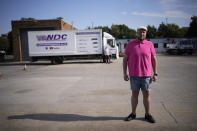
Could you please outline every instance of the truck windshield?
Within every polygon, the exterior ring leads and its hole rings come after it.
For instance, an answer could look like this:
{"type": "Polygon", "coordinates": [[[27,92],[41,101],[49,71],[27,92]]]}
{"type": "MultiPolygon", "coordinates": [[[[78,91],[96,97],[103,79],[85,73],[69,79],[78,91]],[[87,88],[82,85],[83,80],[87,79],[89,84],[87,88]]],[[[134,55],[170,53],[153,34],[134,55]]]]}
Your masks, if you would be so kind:
{"type": "Polygon", "coordinates": [[[111,47],[115,47],[114,42],[114,40],[112,39],[107,39],[107,44],[111,46],[111,47]]]}

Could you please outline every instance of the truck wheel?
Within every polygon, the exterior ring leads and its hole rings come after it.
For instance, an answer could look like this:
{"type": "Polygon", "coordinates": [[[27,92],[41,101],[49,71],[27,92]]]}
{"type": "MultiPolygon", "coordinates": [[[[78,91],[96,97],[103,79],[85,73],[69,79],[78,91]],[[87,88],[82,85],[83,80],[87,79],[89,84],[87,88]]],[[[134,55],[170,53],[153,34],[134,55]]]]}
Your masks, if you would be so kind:
{"type": "Polygon", "coordinates": [[[55,61],[55,57],[51,57],[51,64],[55,65],[56,63],[57,65],[56,59],[55,61]]]}
{"type": "Polygon", "coordinates": [[[35,57],[32,57],[31,61],[34,62],[39,60],[35,57]]]}
{"type": "Polygon", "coordinates": [[[167,50],[167,53],[171,55],[172,53],[172,51],[171,50],[167,50]]]}
{"type": "Polygon", "coordinates": [[[105,54],[103,57],[103,63],[106,63],[105,54]]]}
{"type": "Polygon", "coordinates": [[[55,56],[55,60],[56,62],[54,63],[61,64],[63,63],[63,58],[60,56],[56,57],[55,56]]]}
{"type": "Polygon", "coordinates": [[[192,50],[188,50],[188,55],[192,55],[193,54],[192,50]]]}
{"type": "Polygon", "coordinates": [[[184,53],[180,50],[177,50],[177,55],[182,55],[184,53]]]}

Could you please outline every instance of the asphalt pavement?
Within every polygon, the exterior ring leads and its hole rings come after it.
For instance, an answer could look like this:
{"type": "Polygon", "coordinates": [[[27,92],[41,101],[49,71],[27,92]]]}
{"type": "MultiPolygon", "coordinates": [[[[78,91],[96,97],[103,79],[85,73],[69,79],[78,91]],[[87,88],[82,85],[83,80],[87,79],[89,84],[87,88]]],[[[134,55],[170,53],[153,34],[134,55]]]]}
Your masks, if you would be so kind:
{"type": "Polygon", "coordinates": [[[18,131],[63,131],[65,130],[72,131],[139,131],[144,130],[149,131],[168,131],[172,130],[187,131],[197,131],[197,56],[171,56],[161,54],[157,56],[158,60],[158,81],[152,84],[151,92],[151,112],[156,120],[156,124],[152,124],[144,120],[144,110],[142,98],[142,94],[140,93],[136,119],[128,122],[122,120],[131,113],[131,107],[130,100],[131,98],[130,83],[123,80],[122,65],[122,58],[117,60],[113,60],[111,64],[104,64],[97,60],[81,60],[65,61],[60,65],[51,65],[49,61],[39,61],[34,63],[28,62],[6,62],[0,63],[0,130],[5,131],[9,130],[18,131]],[[27,68],[24,70],[25,63],[27,68]]]}

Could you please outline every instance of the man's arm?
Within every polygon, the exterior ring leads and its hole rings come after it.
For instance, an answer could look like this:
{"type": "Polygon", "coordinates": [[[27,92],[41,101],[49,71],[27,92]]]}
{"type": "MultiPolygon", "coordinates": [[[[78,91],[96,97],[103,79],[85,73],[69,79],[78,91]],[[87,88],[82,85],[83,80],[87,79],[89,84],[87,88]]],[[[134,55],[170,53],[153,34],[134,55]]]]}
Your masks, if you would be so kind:
{"type": "Polygon", "coordinates": [[[129,75],[128,77],[127,70],[128,60],[128,56],[124,54],[123,63],[123,72],[124,80],[127,81],[129,80],[129,75]]]}
{"type": "Polygon", "coordinates": [[[156,56],[152,56],[151,58],[153,70],[154,74],[153,75],[153,81],[156,81],[157,79],[157,74],[156,76],[157,72],[157,60],[156,56]]]}

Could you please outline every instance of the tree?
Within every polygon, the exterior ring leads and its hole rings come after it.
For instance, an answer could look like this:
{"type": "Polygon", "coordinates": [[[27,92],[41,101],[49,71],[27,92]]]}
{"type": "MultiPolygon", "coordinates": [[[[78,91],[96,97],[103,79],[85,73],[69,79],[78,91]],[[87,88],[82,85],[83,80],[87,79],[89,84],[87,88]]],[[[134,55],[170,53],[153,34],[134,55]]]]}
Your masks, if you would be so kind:
{"type": "Polygon", "coordinates": [[[156,38],[157,32],[157,30],[155,26],[152,26],[148,25],[147,28],[148,32],[147,30],[147,38],[156,38]]]}
{"type": "MultiPolygon", "coordinates": [[[[114,23],[111,27],[110,29],[108,26],[100,26],[93,28],[96,29],[102,29],[103,32],[105,32],[109,33],[115,37],[117,39],[125,39],[136,38],[136,31],[133,29],[131,29],[127,26],[123,24],[124,25],[114,25],[114,23]]],[[[90,27],[87,28],[90,29],[90,27]]]]}
{"type": "Polygon", "coordinates": [[[128,33],[128,35],[127,39],[134,38],[136,38],[136,31],[134,29],[130,29],[128,33]]]}
{"type": "Polygon", "coordinates": [[[133,29],[131,29],[127,26],[123,24],[124,25],[112,25],[111,28],[111,34],[117,39],[126,39],[135,38],[136,36],[136,31],[133,29]]]}
{"type": "Polygon", "coordinates": [[[187,36],[190,37],[197,37],[197,16],[193,16],[192,18],[191,16],[191,20],[192,20],[190,24],[190,25],[187,36]]]}
{"type": "MultiPolygon", "coordinates": [[[[131,29],[127,26],[123,24],[124,25],[112,25],[110,29],[108,26],[100,26],[93,28],[96,29],[102,29],[103,32],[105,32],[109,33],[115,37],[117,39],[125,39],[136,38],[136,31],[133,29],[131,29]]],[[[90,29],[90,27],[87,28],[90,29]]]]}
{"type": "Polygon", "coordinates": [[[4,51],[8,50],[9,46],[9,42],[8,39],[7,39],[4,37],[0,37],[0,50],[4,50],[4,51]]]}
{"type": "Polygon", "coordinates": [[[37,20],[35,18],[29,17],[27,18],[23,17],[19,20],[23,21],[27,21],[25,20],[32,21],[37,20]]]}
{"type": "Polygon", "coordinates": [[[119,25],[112,25],[111,28],[111,33],[116,39],[120,39],[121,38],[120,35],[120,30],[118,26],[119,25]]]}
{"type": "Polygon", "coordinates": [[[175,24],[167,24],[167,32],[166,37],[171,37],[169,38],[175,37],[179,37],[179,26],[175,24]]]}
{"type": "Polygon", "coordinates": [[[12,36],[12,32],[11,30],[8,34],[9,47],[6,53],[9,54],[13,54],[13,43],[12,36]]]}
{"type": "Polygon", "coordinates": [[[123,38],[127,39],[134,38],[136,37],[136,31],[132,29],[131,29],[127,26],[123,24],[124,25],[119,25],[120,30],[120,34],[121,36],[119,37],[125,39],[123,38]]]}
{"type": "Polygon", "coordinates": [[[184,27],[182,28],[180,28],[179,31],[178,35],[180,38],[183,37],[187,37],[188,29],[189,28],[184,27]]]}
{"type": "Polygon", "coordinates": [[[166,37],[167,31],[167,27],[163,22],[159,25],[157,33],[157,36],[163,38],[161,37],[166,37]]]}
{"type": "MultiPolygon", "coordinates": [[[[157,36],[161,38],[169,38],[167,37],[171,38],[176,37],[180,37],[180,29],[178,25],[174,24],[167,24],[167,25],[162,22],[159,26],[157,33],[157,36]]],[[[183,31],[182,32],[183,34],[183,31]]]]}
{"type": "Polygon", "coordinates": [[[56,19],[60,20],[64,19],[62,17],[57,17],[56,19]]]}
{"type": "MultiPolygon", "coordinates": [[[[111,29],[107,26],[99,26],[94,28],[95,29],[102,29],[102,33],[103,32],[111,33],[111,29]]],[[[89,28],[90,30],[90,27],[89,28]]]]}

